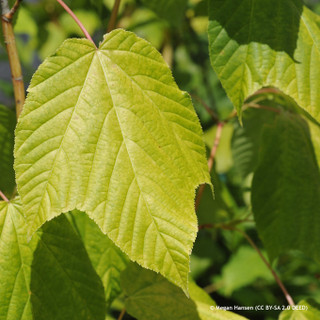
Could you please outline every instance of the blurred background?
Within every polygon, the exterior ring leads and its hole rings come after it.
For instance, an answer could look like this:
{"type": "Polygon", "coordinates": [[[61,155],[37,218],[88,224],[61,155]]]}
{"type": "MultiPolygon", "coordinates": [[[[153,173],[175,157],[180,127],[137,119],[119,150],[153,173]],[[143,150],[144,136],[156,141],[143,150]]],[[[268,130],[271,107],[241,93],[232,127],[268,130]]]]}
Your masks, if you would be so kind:
{"type": "MultiPolygon", "coordinates": [[[[214,142],[218,121],[229,119],[223,128],[212,176],[215,187],[215,200],[210,190],[206,188],[197,212],[200,225],[214,223],[223,223],[238,219],[244,222],[240,225],[263,251],[262,245],[257,235],[251,210],[250,197],[251,180],[259,146],[259,137],[257,133],[270,114],[261,110],[250,110],[244,114],[244,126],[241,127],[233,112],[233,108],[210,64],[208,49],[207,29],[208,21],[206,0],[190,0],[186,8],[182,7],[178,15],[164,15],[161,10],[153,10],[146,0],[122,0],[117,26],[133,32],[152,43],[163,55],[165,60],[172,70],[175,79],[181,89],[190,93],[204,131],[204,138],[209,152],[214,142]]],[[[240,233],[217,229],[202,229],[199,233],[191,258],[191,272],[195,281],[211,295],[218,305],[287,305],[286,300],[271,274],[258,255],[240,233]]],[[[59,4],[54,0],[24,0],[20,8],[15,24],[16,41],[22,65],[26,89],[33,74],[39,65],[47,56],[52,54],[67,37],[83,37],[81,30],[59,4]]],[[[320,270],[316,264],[301,253],[295,252],[283,256],[272,264],[296,301],[310,297],[320,302],[320,270]]],[[[106,31],[114,0],[66,0],[66,2],[82,22],[97,44],[101,41],[106,31]]],[[[9,66],[5,49],[0,46],[0,103],[14,110],[13,91],[9,66]]],[[[279,311],[259,312],[244,312],[239,313],[251,319],[277,319],[279,311]]],[[[315,12],[320,13],[320,0],[305,0],[305,4],[315,12]]],[[[112,306],[116,310],[122,307],[116,303],[112,306]]]]}

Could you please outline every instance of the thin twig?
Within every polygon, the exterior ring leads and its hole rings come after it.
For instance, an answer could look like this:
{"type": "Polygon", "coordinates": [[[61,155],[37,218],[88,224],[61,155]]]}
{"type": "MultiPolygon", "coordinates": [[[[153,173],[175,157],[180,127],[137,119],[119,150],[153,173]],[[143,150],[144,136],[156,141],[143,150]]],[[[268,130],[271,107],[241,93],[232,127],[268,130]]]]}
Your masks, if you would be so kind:
{"type": "Polygon", "coordinates": [[[4,201],[9,203],[9,200],[8,199],[0,189],[0,196],[4,201]]]}
{"type": "Polygon", "coordinates": [[[263,255],[261,251],[254,242],[248,234],[244,231],[240,229],[233,226],[232,223],[228,223],[230,224],[206,224],[199,226],[199,229],[212,228],[219,228],[224,230],[235,231],[236,231],[242,234],[253,248],[259,255],[262,260],[268,268],[282,291],[286,299],[290,306],[295,306],[295,304],[291,296],[288,292],[286,288],[279,277],[273,269],[269,262],[267,260],[263,255]]]}
{"type": "Polygon", "coordinates": [[[20,3],[24,0],[16,0],[13,6],[10,11],[6,14],[5,13],[5,17],[9,19],[10,20],[12,20],[14,15],[18,9],[20,5],[20,3]]]}
{"type": "Polygon", "coordinates": [[[255,103],[252,102],[244,105],[243,104],[243,108],[252,108],[261,109],[269,111],[276,113],[280,113],[281,111],[279,109],[272,107],[268,106],[255,103]]]}
{"type": "Polygon", "coordinates": [[[265,264],[271,272],[273,276],[283,293],[290,306],[295,306],[295,304],[291,296],[288,292],[286,288],[279,277],[273,269],[269,262],[267,260],[263,255],[261,251],[254,242],[248,234],[242,230],[234,227],[229,227],[231,228],[225,228],[229,230],[233,230],[237,231],[243,235],[249,243],[259,255],[265,264]]]}
{"type": "Polygon", "coordinates": [[[94,45],[97,50],[97,47],[94,42],[90,35],[81,22],[76,16],[73,12],[63,1],[64,0],[57,0],[57,1],[66,11],[73,19],[78,25],[88,40],[91,41],[94,45]]]}
{"type": "Polygon", "coordinates": [[[220,282],[210,284],[207,286],[202,289],[207,293],[210,294],[224,287],[224,285],[223,281],[218,281],[220,282]]]}
{"type": "Polygon", "coordinates": [[[10,66],[13,85],[15,101],[16,108],[16,112],[17,120],[21,112],[24,104],[25,98],[25,90],[24,86],[22,73],[21,66],[18,54],[13,30],[12,21],[13,16],[17,9],[21,1],[17,0],[14,5],[12,9],[8,11],[8,1],[1,0],[2,14],[1,18],[4,41],[6,48],[8,56],[10,66]]]}
{"type": "Polygon", "coordinates": [[[107,31],[108,32],[110,32],[115,29],[116,25],[117,18],[120,5],[121,0],[115,0],[115,2],[112,11],[108,26],[107,31]]]}
{"type": "Polygon", "coordinates": [[[260,94],[269,93],[277,94],[281,94],[281,91],[278,89],[270,87],[271,88],[263,88],[257,91],[251,96],[249,98],[256,95],[260,94]]]}
{"type": "Polygon", "coordinates": [[[118,318],[118,320],[122,320],[126,312],[125,308],[124,310],[123,308],[118,318]]]}
{"type": "MultiPolygon", "coordinates": [[[[211,150],[210,156],[208,162],[209,173],[210,171],[211,173],[213,166],[217,150],[218,147],[220,143],[222,130],[224,125],[224,122],[219,122],[217,126],[216,136],[214,142],[213,146],[211,150]]],[[[198,209],[204,190],[206,185],[204,184],[200,186],[195,202],[195,206],[196,210],[198,209]]]]}
{"type": "Polygon", "coordinates": [[[218,117],[205,101],[198,96],[194,94],[190,94],[192,98],[193,98],[199,102],[206,110],[211,117],[215,124],[220,122],[218,117]]]}

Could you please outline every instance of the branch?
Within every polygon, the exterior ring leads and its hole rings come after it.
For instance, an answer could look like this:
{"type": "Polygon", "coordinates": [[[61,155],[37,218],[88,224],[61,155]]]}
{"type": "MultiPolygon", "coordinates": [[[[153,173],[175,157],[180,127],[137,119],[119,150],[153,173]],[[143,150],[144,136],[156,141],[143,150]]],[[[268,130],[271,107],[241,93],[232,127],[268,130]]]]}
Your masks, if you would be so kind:
{"type": "Polygon", "coordinates": [[[9,203],[9,200],[8,199],[0,189],[0,196],[4,201],[9,203]]]}
{"type": "MultiPolygon", "coordinates": [[[[214,162],[218,146],[219,146],[221,138],[221,135],[224,124],[223,122],[219,122],[217,128],[215,140],[213,146],[211,150],[210,156],[208,162],[209,173],[210,171],[211,173],[213,166],[214,162]]],[[[196,210],[198,209],[204,190],[206,185],[204,184],[200,186],[195,202],[195,206],[196,210]]]]}
{"type": "Polygon", "coordinates": [[[295,304],[292,298],[285,287],[281,280],[273,269],[269,262],[267,260],[263,255],[261,251],[254,242],[248,234],[242,230],[237,228],[233,228],[230,230],[234,230],[239,232],[246,238],[249,243],[255,250],[259,255],[265,264],[271,272],[273,276],[280,288],[284,294],[286,299],[291,307],[295,306],[295,304]]]}
{"type": "Polygon", "coordinates": [[[118,320],[122,320],[126,312],[126,311],[127,310],[123,309],[120,314],[118,318],[118,320]]]}
{"type": "Polygon", "coordinates": [[[10,8],[8,2],[8,0],[1,0],[0,5],[1,3],[1,9],[2,15],[5,15],[9,13],[10,12],[10,8]]]}
{"type": "Polygon", "coordinates": [[[13,6],[9,12],[5,14],[5,16],[8,20],[12,21],[14,15],[18,9],[20,5],[20,3],[24,0],[16,0],[13,6]]]}
{"type": "Polygon", "coordinates": [[[121,0],[115,0],[115,2],[112,11],[108,26],[107,31],[108,33],[115,29],[116,25],[116,22],[119,9],[121,0]]]}
{"type": "Polygon", "coordinates": [[[218,117],[214,112],[208,105],[205,101],[198,96],[194,94],[190,94],[192,98],[193,98],[203,105],[206,110],[211,117],[214,122],[214,123],[218,123],[220,122],[218,117]]]}
{"type": "Polygon", "coordinates": [[[20,115],[24,104],[25,98],[25,90],[24,86],[22,73],[21,66],[16,46],[12,23],[12,19],[22,0],[17,0],[11,10],[8,5],[8,1],[4,0],[1,0],[2,15],[1,18],[4,40],[8,56],[10,66],[13,85],[16,109],[17,120],[20,115]]]}
{"type": "Polygon", "coordinates": [[[97,47],[94,42],[90,35],[81,22],[76,16],[73,12],[63,1],[64,0],[57,0],[57,1],[66,11],[73,19],[78,25],[88,40],[91,41],[94,45],[97,50],[97,47]]]}
{"type": "Polygon", "coordinates": [[[261,109],[269,111],[276,113],[278,113],[278,115],[281,111],[279,109],[269,106],[259,104],[257,103],[251,102],[247,104],[244,104],[243,106],[244,110],[249,109],[247,108],[252,108],[261,109]]]}

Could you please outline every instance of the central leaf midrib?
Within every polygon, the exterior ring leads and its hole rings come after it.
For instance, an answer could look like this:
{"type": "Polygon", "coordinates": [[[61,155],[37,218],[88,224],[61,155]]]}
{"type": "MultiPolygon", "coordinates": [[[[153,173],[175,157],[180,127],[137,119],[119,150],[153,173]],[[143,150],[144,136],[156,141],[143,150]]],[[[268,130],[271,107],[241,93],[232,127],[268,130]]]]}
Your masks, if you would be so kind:
{"type": "MultiPolygon", "coordinates": [[[[130,77],[128,73],[118,64],[112,61],[112,59],[107,55],[105,51],[101,53],[113,63],[131,80],[143,93],[146,98],[150,101],[152,105],[154,105],[159,112],[159,114],[165,121],[165,122],[170,130],[176,138],[177,144],[179,147],[181,152],[186,156],[185,151],[183,147],[182,146],[182,139],[175,131],[172,127],[170,123],[163,115],[161,110],[158,106],[146,92],[140,86],[132,77],[130,77]]],[[[196,176],[197,176],[195,169],[197,165],[193,163],[190,164],[190,161],[188,154],[185,158],[185,159],[190,165],[189,166],[188,168],[192,170],[195,177],[196,176]]],[[[174,163],[173,159],[171,163],[174,163]]],[[[166,97],[164,97],[168,99],[170,98],[166,97]]],[[[164,85],[166,84],[161,83],[164,85]]],[[[177,101],[173,101],[176,102],[177,104],[177,101]]],[[[164,155],[168,156],[167,154],[164,155]]],[[[180,170],[179,167],[178,170],[180,170]]]]}
{"type": "MultiPolygon", "coordinates": [[[[144,193],[143,193],[139,184],[138,177],[132,162],[126,143],[126,139],[124,135],[123,136],[123,131],[121,127],[121,123],[120,119],[118,115],[116,106],[113,101],[113,97],[110,91],[110,96],[112,100],[114,109],[115,109],[115,113],[119,124],[122,137],[128,154],[129,161],[130,161],[133,172],[136,178],[137,185],[140,191],[140,193],[146,206],[148,212],[152,220],[152,221],[156,227],[157,231],[166,247],[171,259],[172,263],[174,266],[180,279],[181,283],[183,283],[183,280],[179,270],[171,254],[170,249],[171,248],[168,248],[167,244],[160,231],[158,225],[154,219],[150,209],[147,202],[144,197],[144,193]]],[[[109,88],[107,75],[102,62],[100,58],[99,53],[97,53],[98,58],[105,77],[105,80],[108,87],[109,88]]]]}
{"type": "MultiPolygon", "coordinates": [[[[115,63],[115,64],[142,92],[146,98],[150,101],[151,104],[155,106],[158,111],[160,116],[164,119],[168,127],[175,136],[176,137],[177,145],[179,146],[181,153],[185,154],[185,159],[190,165],[189,166],[188,168],[192,170],[194,174],[194,176],[198,176],[194,169],[196,165],[192,163],[190,164],[190,160],[183,147],[182,146],[182,139],[179,137],[171,126],[170,122],[164,117],[161,110],[158,106],[152,99],[149,95],[144,92],[146,91],[142,89],[137,82],[128,75],[119,65],[115,63]]],[[[180,168],[175,165],[174,163],[174,159],[171,159],[170,155],[161,150],[162,155],[171,161],[167,162],[172,166],[172,170],[175,171],[180,171],[180,168]]],[[[104,52],[101,53],[112,63],[114,63],[110,57],[104,52]]],[[[151,138],[156,142],[157,142],[155,138],[152,135],[148,128],[146,128],[150,134],[151,138]]],[[[172,198],[172,197],[168,195],[172,201],[176,204],[177,204],[176,200],[172,198]]],[[[132,112],[137,118],[137,115],[130,110],[125,108],[126,110],[132,112]]],[[[155,161],[149,154],[148,156],[155,162],[155,161]]],[[[142,148],[144,152],[146,152],[142,147],[138,145],[138,147],[142,148]]],[[[117,114],[118,122],[120,121],[118,116],[117,114]]],[[[189,224],[192,229],[193,225],[189,224]]],[[[102,70],[103,68],[102,64],[101,62],[102,70]]],[[[108,85],[109,93],[110,91],[109,87],[108,85]]],[[[110,96],[112,100],[111,92],[110,96]]],[[[122,106],[118,106],[119,109],[122,106]]],[[[166,97],[164,97],[168,99],[170,98],[166,97]]],[[[126,147],[127,151],[129,150],[126,147]]],[[[177,103],[179,102],[173,101],[177,103]]],[[[114,107],[116,109],[115,104],[114,107]]]]}

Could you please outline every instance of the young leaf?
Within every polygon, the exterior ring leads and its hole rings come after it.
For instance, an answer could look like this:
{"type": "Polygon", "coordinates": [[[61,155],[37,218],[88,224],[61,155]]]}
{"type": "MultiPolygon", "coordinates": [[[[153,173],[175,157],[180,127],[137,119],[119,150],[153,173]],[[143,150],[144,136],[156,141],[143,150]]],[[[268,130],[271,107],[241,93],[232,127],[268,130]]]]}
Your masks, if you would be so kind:
{"type": "Polygon", "coordinates": [[[187,291],[187,280],[189,269],[189,256],[197,231],[197,221],[194,209],[194,189],[201,183],[210,183],[201,128],[188,94],[180,91],[162,57],[150,44],[131,33],[121,30],[116,30],[106,35],[98,50],[86,39],[72,39],[65,41],[54,56],[48,58],[40,67],[32,79],[27,100],[16,130],[15,167],[18,186],[25,210],[30,235],[46,221],[59,214],[76,208],[87,213],[98,225],[130,258],[145,267],[159,272],[187,291]]]}
{"type": "Polygon", "coordinates": [[[293,309],[283,311],[280,315],[279,320],[315,320],[320,318],[320,305],[317,303],[311,300],[302,300],[296,307],[295,305],[295,310],[291,310],[293,309]]]}
{"type": "Polygon", "coordinates": [[[172,25],[177,26],[181,23],[183,16],[184,16],[188,1],[186,0],[142,0],[143,4],[147,7],[155,12],[159,17],[164,19],[170,22],[172,25]]]}
{"type": "Polygon", "coordinates": [[[0,190],[9,196],[12,192],[14,188],[15,184],[15,176],[13,168],[13,163],[14,131],[16,123],[16,118],[14,113],[8,108],[4,106],[0,105],[0,190]]]}
{"type": "Polygon", "coordinates": [[[99,278],[92,268],[90,261],[80,240],[73,231],[66,218],[62,216],[46,224],[41,232],[37,233],[28,243],[27,238],[27,230],[20,200],[17,199],[9,203],[0,201],[0,319],[5,320],[11,319],[20,320],[44,319],[48,320],[65,319],[95,319],[104,319],[106,309],[102,284],[99,278]]]}
{"type": "Polygon", "coordinates": [[[190,300],[175,286],[160,275],[148,270],[143,269],[135,264],[130,264],[122,275],[122,286],[126,294],[125,305],[127,312],[134,317],[140,320],[146,320],[150,319],[161,320],[161,319],[172,320],[245,320],[245,318],[226,311],[211,308],[217,304],[200,288],[193,282],[190,283],[190,300]]]}
{"type": "Polygon", "coordinates": [[[85,213],[73,211],[72,213],[72,220],[74,221],[75,227],[78,231],[84,244],[93,266],[103,282],[107,304],[109,307],[115,298],[121,293],[120,280],[120,274],[126,267],[128,263],[128,259],[120,250],[105,234],[103,234],[95,222],[90,219],[85,213]]]}
{"type": "Polygon", "coordinates": [[[320,96],[318,71],[320,67],[320,29],[316,22],[317,16],[302,4],[302,0],[258,0],[254,1],[248,0],[209,0],[210,7],[209,12],[210,19],[209,28],[210,55],[212,65],[219,77],[226,91],[239,113],[241,115],[241,106],[246,98],[262,87],[267,86],[274,86],[293,98],[299,106],[306,110],[309,114],[319,121],[320,96]]]}
{"type": "Polygon", "coordinates": [[[320,177],[318,165],[310,138],[309,130],[306,122],[299,116],[286,112],[276,117],[274,125],[266,126],[263,131],[260,152],[259,163],[254,175],[252,186],[252,206],[259,234],[263,241],[271,259],[290,249],[298,249],[315,258],[319,261],[320,236],[318,231],[320,227],[320,177]]]}

